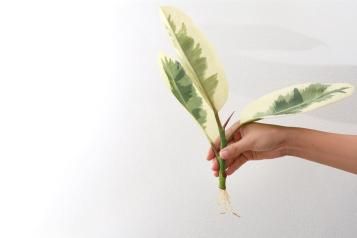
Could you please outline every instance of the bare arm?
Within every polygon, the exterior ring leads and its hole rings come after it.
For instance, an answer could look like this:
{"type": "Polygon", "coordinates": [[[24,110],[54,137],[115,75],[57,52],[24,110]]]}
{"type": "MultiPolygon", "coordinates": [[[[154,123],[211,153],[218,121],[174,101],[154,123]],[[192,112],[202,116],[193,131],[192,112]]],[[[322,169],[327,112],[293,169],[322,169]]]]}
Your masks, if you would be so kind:
{"type": "MultiPolygon", "coordinates": [[[[252,123],[241,127],[237,130],[239,123],[237,123],[227,130],[227,135],[231,138],[228,145],[224,150],[220,151],[221,156],[225,159],[227,168],[226,173],[230,175],[246,162],[250,160],[272,159],[288,155],[302,158],[349,172],[357,174],[357,136],[353,135],[345,135],[326,132],[302,128],[281,126],[258,123],[252,123]]],[[[212,169],[217,176],[218,165],[211,150],[210,150],[206,158],[213,161],[212,169]]]]}
{"type": "Polygon", "coordinates": [[[351,135],[345,135],[325,132],[302,128],[288,128],[290,127],[284,129],[286,134],[286,138],[285,146],[287,155],[295,156],[343,170],[357,174],[357,136],[351,135]]]}

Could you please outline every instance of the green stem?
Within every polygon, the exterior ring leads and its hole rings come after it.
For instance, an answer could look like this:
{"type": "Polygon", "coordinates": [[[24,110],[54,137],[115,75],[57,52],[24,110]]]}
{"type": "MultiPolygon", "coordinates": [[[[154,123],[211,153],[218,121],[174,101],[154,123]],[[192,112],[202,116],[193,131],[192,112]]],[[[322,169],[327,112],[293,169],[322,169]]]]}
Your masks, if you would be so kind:
{"type": "MultiPolygon", "coordinates": [[[[226,188],[226,183],[225,162],[217,153],[216,158],[217,159],[219,166],[219,188],[223,190],[227,189],[226,188]]],[[[215,112],[215,118],[218,126],[220,138],[220,148],[222,149],[228,145],[227,140],[225,135],[225,131],[220,121],[219,116],[217,112],[215,112]]]]}
{"type": "Polygon", "coordinates": [[[219,166],[219,188],[223,190],[227,189],[226,188],[226,181],[225,166],[225,162],[219,155],[217,159],[218,160],[219,166]]]}

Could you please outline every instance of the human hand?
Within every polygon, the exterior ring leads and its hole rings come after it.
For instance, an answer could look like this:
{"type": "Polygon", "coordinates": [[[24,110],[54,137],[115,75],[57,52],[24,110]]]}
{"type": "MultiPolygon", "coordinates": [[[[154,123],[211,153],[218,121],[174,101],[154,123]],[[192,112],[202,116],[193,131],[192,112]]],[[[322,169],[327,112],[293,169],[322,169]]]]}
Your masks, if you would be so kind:
{"type": "MultiPolygon", "coordinates": [[[[245,163],[250,160],[272,159],[286,155],[285,145],[287,134],[287,127],[258,123],[252,123],[241,126],[238,122],[226,131],[226,136],[228,140],[228,146],[223,149],[220,153],[220,156],[226,161],[226,174],[230,175],[245,163]]],[[[212,161],[212,169],[215,176],[218,176],[219,166],[215,157],[214,152],[210,149],[206,159],[212,161]]],[[[214,145],[219,152],[219,137],[214,145]]]]}

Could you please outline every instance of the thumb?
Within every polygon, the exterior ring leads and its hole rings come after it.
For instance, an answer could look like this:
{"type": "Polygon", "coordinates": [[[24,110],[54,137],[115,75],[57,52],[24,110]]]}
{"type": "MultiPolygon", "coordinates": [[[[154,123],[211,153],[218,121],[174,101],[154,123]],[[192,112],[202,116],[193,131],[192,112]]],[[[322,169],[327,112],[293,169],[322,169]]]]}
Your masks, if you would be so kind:
{"type": "Polygon", "coordinates": [[[243,139],[240,140],[234,143],[229,145],[220,151],[220,155],[224,160],[231,159],[239,157],[242,153],[248,150],[249,150],[249,144],[247,140],[243,138],[243,139]]]}

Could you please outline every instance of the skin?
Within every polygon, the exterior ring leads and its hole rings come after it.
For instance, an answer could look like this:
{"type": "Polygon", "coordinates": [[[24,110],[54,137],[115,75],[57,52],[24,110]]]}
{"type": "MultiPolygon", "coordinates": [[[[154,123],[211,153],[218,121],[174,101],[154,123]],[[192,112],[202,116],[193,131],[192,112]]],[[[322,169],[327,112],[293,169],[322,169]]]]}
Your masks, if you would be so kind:
{"type": "MultiPolygon", "coordinates": [[[[238,122],[226,131],[229,145],[220,152],[220,156],[226,161],[226,174],[231,175],[244,164],[248,161],[253,160],[273,159],[288,155],[297,157],[329,166],[349,172],[357,174],[357,135],[345,135],[295,127],[286,127],[282,126],[258,123],[252,123],[241,126],[238,122]]],[[[217,177],[219,168],[213,152],[210,148],[207,156],[207,160],[212,161],[212,166],[213,174],[217,177]]],[[[219,150],[219,139],[215,144],[216,149],[219,150]]]]}

